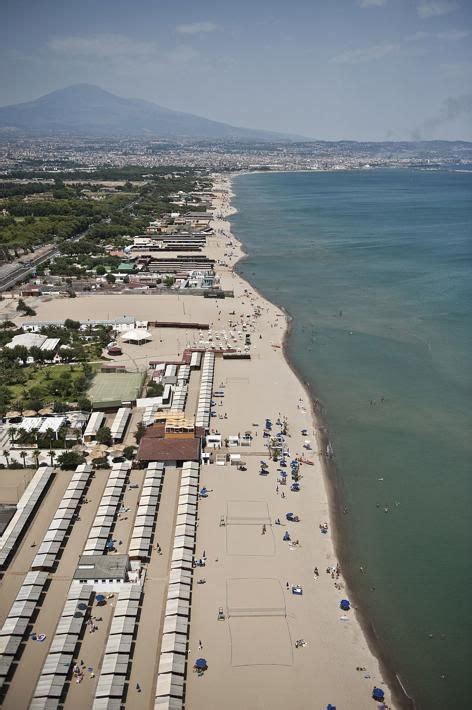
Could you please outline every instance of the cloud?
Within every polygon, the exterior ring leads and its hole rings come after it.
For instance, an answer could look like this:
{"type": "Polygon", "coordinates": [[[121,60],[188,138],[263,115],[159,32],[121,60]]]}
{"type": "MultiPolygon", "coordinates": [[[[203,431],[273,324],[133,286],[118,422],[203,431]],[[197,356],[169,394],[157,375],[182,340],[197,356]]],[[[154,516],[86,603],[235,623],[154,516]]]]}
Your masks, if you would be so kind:
{"type": "Polygon", "coordinates": [[[426,19],[433,17],[448,14],[458,9],[460,4],[454,0],[421,0],[417,4],[417,11],[419,18],[426,19]]]}
{"type": "Polygon", "coordinates": [[[360,0],[360,7],[363,8],[379,7],[384,6],[387,2],[387,0],[360,0]]]}
{"type": "Polygon", "coordinates": [[[430,39],[453,42],[462,40],[470,36],[470,32],[465,30],[456,30],[452,29],[447,31],[437,32],[431,32],[419,31],[406,37],[405,41],[409,42],[414,41],[420,41],[430,39]]]}
{"type": "Polygon", "coordinates": [[[104,60],[121,58],[134,59],[140,59],[150,58],[156,54],[158,48],[153,43],[135,40],[120,34],[103,33],[87,37],[81,36],[70,36],[53,38],[47,42],[49,49],[57,53],[66,55],[70,58],[92,58],[104,60]]]}
{"type": "Polygon", "coordinates": [[[218,29],[216,24],[212,22],[208,21],[201,21],[203,22],[198,22],[186,24],[181,24],[176,27],[176,31],[181,34],[187,34],[192,35],[196,34],[212,32],[218,29]]]}
{"type": "Polygon", "coordinates": [[[396,52],[399,48],[397,44],[391,43],[385,43],[377,45],[372,45],[368,47],[350,50],[347,50],[338,55],[334,56],[330,61],[334,63],[355,64],[365,63],[379,59],[396,52]]]}
{"type": "Polygon", "coordinates": [[[415,140],[419,140],[424,137],[429,138],[440,128],[464,116],[472,118],[472,94],[462,94],[457,96],[444,99],[437,114],[427,119],[412,132],[412,136],[415,140]]]}

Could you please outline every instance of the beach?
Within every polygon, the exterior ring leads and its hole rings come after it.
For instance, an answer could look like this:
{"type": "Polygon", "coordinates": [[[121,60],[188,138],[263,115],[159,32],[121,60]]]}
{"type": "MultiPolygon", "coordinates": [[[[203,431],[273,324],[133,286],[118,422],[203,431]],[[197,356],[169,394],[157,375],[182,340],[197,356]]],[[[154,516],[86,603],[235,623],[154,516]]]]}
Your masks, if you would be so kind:
{"type": "MultiPolygon", "coordinates": [[[[209,426],[224,438],[251,433],[251,445],[218,452],[240,454],[245,471],[233,465],[203,464],[200,470],[200,485],[208,488],[209,496],[199,501],[195,557],[206,558],[206,566],[195,569],[192,593],[185,708],[201,710],[222,705],[228,708],[281,708],[333,707],[358,709],[377,706],[371,697],[373,686],[384,689],[386,706],[396,707],[377,660],[366,639],[353,605],[347,612],[340,608],[341,600],[350,600],[335,551],[332,519],[319,426],[313,414],[311,398],[283,355],[288,324],[287,316],[235,273],[234,267],[245,252],[230,230],[228,218],[232,213],[230,178],[215,176],[214,235],[208,238],[205,253],[216,260],[222,288],[234,291],[234,298],[206,299],[170,291],[165,295],[91,295],[68,299],[31,299],[37,315],[29,320],[72,318],[110,318],[129,314],[141,320],[209,323],[214,346],[222,343],[231,331],[234,346],[242,351],[247,334],[251,339],[250,359],[215,359],[214,389],[223,392],[209,426]],[[291,491],[290,473],[284,485],[279,464],[269,459],[264,430],[269,418],[275,431],[286,428],[287,461],[300,457],[300,491],[291,491]],[[194,661],[204,656],[209,669],[202,675],[193,672],[194,661]],[[298,523],[287,520],[287,512],[299,518],[298,523]]],[[[130,690],[125,704],[130,707],[152,707],[163,622],[160,597],[152,644],[146,627],[139,630],[137,654],[140,669],[133,663],[130,690]],[[133,685],[138,678],[142,691],[137,695],[133,685]]],[[[186,347],[198,346],[199,331],[182,328],[152,329],[153,341],[143,346],[129,346],[114,361],[138,368],[147,367],[150,359],[179,360],[186,347]]],[[[151,559],[149,576],[144,583],[144,600],[152,598],[154,583],[165,594],[171,542],[178,486],[168,479],[165,517],[159,513],[164,560],[151,559]]],[[[193,373],[185,416],[195,415],[199,374],[193,373]]],[[[67,707],[78,706],[69,692],[67,707]]],[[[152,620],[152,610],[146,606],[146,618],[152,620]]],[[[19,672],[15,679],[20,699],[19,672]]],[[[80,553],[81,537],[73,554],[80,553]]],[[[130,532],[122,531],[124,543],[130,532]]],[[[93,697],[93,684],[86,697],[93,697]]]]}

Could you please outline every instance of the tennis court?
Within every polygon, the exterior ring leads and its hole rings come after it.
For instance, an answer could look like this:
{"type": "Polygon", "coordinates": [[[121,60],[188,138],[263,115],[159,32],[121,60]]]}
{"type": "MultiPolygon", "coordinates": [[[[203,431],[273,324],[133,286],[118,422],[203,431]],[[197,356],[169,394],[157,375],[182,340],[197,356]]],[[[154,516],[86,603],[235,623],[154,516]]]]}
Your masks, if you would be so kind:
{"type": "Polygon", "coordinates": [[[99,372],[95,376],[88,391],[88,396],[92,403],[94,409],[118,407],[125,402],[134,402],[141,392],[144,374],[140,372],[115,372],[111,373],[103,372],[99,372]]]}

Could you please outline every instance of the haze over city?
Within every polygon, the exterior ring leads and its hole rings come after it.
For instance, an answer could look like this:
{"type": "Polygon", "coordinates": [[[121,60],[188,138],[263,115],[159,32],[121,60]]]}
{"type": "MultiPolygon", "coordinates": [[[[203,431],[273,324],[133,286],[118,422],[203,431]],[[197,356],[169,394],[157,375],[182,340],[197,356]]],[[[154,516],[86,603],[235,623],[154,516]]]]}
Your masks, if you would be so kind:
{"type": "Polygon", "coordinates": [[[198,4],[185,1],[178,4],[141,0],[132,4],[119,0],[94,1],[46,0],[40,3],[20,0],[3,8],[0,57],[3,70],[0,106],[31,100],[56,89],[83,82],[93,83],[120,96],[146,99],[167,107],[239,126],[329,140],[365,140],[472,139],[470,76],[472,65],[471,31],[472,5],[465,0],[348,0],[286,3],[279,0],[215,4],[204,0],[198,4]]]}

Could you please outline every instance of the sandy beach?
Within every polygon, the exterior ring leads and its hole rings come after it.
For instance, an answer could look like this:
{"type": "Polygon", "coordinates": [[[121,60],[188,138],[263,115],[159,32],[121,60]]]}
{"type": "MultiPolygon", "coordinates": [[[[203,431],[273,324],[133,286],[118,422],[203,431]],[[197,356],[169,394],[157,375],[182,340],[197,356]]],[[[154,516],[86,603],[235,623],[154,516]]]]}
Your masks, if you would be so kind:
{"type": "MultiPolygon", "coordinates": [[[[209,323],[214,345],[227,341],[243,350],[246,332],[251,338],[250,360],[215,359],[214,389],[222,390],[210,427],[224,438],[251,432],[252,446],[226,450],[241,454],[246,470],[238,470],[237,466],[201,465],[200,484],[209,488],[209,496],[199,501],[196,557],[206,557],[206,567],[195,570],[192,592],[185,707],[194,710],[222,707],[231,708],[325,708],[329,704],[354,710],[378,706],[370,696],[374,685],[384,688],[388,707],[394,707],[378,662],[369,647],[353,608],[345,613],[339,603],[349,597],[335,553],[327,488],[319,448],[319,434],[308,395],[285,359],[283,345],[287,327],[286,314],[267,301],[233,271],[244,251],[231,232],[227,218],[232,212],[230,178],[217,176],[215,180],[215,235],[208,238],[205,254],[217,260],[222,287],[234,290],[234,298],[206,299],[170,291],[167,295],[90,295],[69,299],[32,299],[38,320],[132,315],[141,320],[209,323]],[[279,431],[276,421],[286,422],[288,460],[302,455],[300,491],[294,492],[280,481],[279,464],[270,460],[263,434],[266,417],[273,422],[274,431],[279,431]],[[193,672],[194,659],[204,656],[209,668],[202,676],[193,672]],[[285,517],[290,511],[299,517],[299,522],[289,522],[285,517]],[[260,475],[260,460],[268,462],[266,475],[260,475]],[[299,586],[303,594],[292,594],[293,586],[299,586]],[[327,523],[327,533],[319,528],[327,523]]],[[[151,557],[144,589],[144,608],[132,668],[126,707],[153,707],[162,624],[162,600],[167,589],[168,561],[174,523],[179,477],[169,472],[159,512],[157,533],[165,558],[151,557]],[[138,680],[143,691],[138,695],[132,690],[138,680]]],[[[116,361],[138,368],[146,368],[150,359],[178,360],[187,346],[197,345],[208,336],[193,329],[152,329],[152,341],[143,346],[129,345],[116,361]]],[[[67,546],[59,568],[69,580],[74,564],[66,562],[68,551],[77,560],[93,510],[90,505],[86,521],[67,546]]],[[[27,692],[20,690],[21,672],[16,673],[9,702],[30,697],[40,666],[38,662],[27,692]]],[[[193,372],[185,415],[194,417],[200,374],[193,372]]],[[[46,527],[64,483],[58,478],[49,497],[46,527]]],[[[89,650],[96,669],[105,643],[103,627],[95,650],[89,650]]],[[[81,692],[82,706],[90,707],[94,684],[81,692]]],[[[67,707],[79,707],[77,692],[68,695],[67,707]]],[[[93,509],[98,501],[100,478],[94,481],[93,509]]],[[[119,534],[126,543],[132,519],[119,534]]],[[[20,582],[10,582],[9,601],[20,582]]],[[[45,613],[58,603],[53,598],[41,613],[45,613]]],[[[132,475],[141,486],[142,471],[132,475]]],[[[140,491],[131,496],[133,510],[140,491]]],[[[27,563],[18,572],[26,573],[27,563]]]]}

